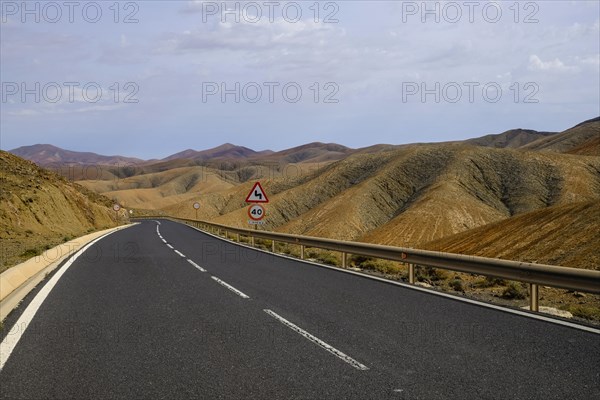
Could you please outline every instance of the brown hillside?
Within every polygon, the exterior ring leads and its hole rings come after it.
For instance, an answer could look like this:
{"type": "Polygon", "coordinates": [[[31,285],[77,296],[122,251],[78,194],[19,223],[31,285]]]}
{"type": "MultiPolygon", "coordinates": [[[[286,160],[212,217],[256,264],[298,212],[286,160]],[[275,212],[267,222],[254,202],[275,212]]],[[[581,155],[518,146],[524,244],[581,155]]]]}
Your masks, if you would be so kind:
{"type": "Polygon", "coordinates": [[[123,179],[79,181],[81,185],[125,204],[129,207],[151,210],[162,209],[169,212],[180,210],[185,214],[177,213],[181,217],[188,216],[187,209],[192,202],[204,199],[207,195],[213,199],[209,203],[214,204],[216,208],[207,214],[213,216],[215,211],[218,215],[232,211],[244,206],[244,198],[255,180],[268,181],[269,192],[275,194],[282,190],[292,187],[324,168],[326,164],[315,164],[309,163],[280,165],[276,164],[258,165],[246,163],[228,165],[218,164],[222,169],[216,169],[209,166],[189,166],[169,169],[159,172],[136,175],[123,179]]]}
{"type": "Polygon", "coordinates": [[[115,225],[112,203],[107,199],[65,179],[51,172],[38,167],[34,164],[4,151],[0,151],[0,185],[2,189],[0,193],[0,240],[2,244],[0,271],[38,254],[45,248],[91,231],[115,225]]]}
{"type": "MultiPolygon", "coordinates": [[[[302,234],[396,245],[413,246],[517,215],[557,204],[600,199],[600,159],[556,154],[534,153],[512,150],[454,145],[415,145],[392,151],[371,155],[355,155],[331,165],[313,177],[281,191],[266,191],[272,196],[267,208],[268,215],[266,229],[302,234]]],[[[238,191],[229,194],[234,198],[221,211],[224,215],[214,220],[221,223],[247,227],[246,207],[243,198],[251,186],[246,185],[238,191]]]]}
{"type": "Polygon", "coordinates": [[[234,185],[201,167],[186,167],[171,169],[163,172],[139,175],[123,179],[116,179],[108,181],[80,181],[82,185],[130,207],[148,209],[157,209],[169,206],[185,200],[190,197],[198,196],[208,192],[218,192],[229,188],[234,185]]]}
{"type": "MultiPolygon", "coordinates": [[[[296,179],[268,182],[265,188],[270,197],[271,201],[268,206],[268,228],[273,229],[301,216],[321,204],[344,192],[344,191],[368,178],[377,170],[384,167],[392,153],[379,155],[364,155],[351,157],[319,169],[313,174],[304,175],[296,179]]],[[[248,185],[237,195],[236,209],[215,220],[219,222],[239,226],[247,226],[246,209],[239,206],[245,206],[244,199],[252,185],[248,185]]]]}
{"type": "MultiPolygon", "coordinates": [[[[567,153],[578,148],[588,146],[587,143],[593,143],[600,135],[600,117],[586,121],[557,135],[553,135],[536,141],[523,146],[523,149],[539,151],[567,153]]],[[[585,155],[591,155],[600,156],[600,152],[591,154],[589,152],[585,155]]]]}
{"type": "Polygon", "coordinates": [[[454,160],[445,171],[441,171],[435,183],[420,194],[413,204],[405,208],[386,224],[366,234],[361,240],[377,243],[406,246],[414,246],[519,214],[543,208],[555,204],[564,204],[577,201],[600,199],[600,159],[553,154],[524,152],[516,150],[493,149],[462,147],[447,148],[454,153],[454,160]]]}
{"type": "Polygon", "coordinates": [[[569,154],[589,156],[600,156],[600,134],[599,136],[594,137],[574,148],[566,152],[569,154]]]}
{"type": "Polygon", "coordinates": [[[423,247],[432,250],[464,254],[565,266],[600,270],[600,200],[559,205],[527,213],[428,243],[423,247]]]}
{"type": "Polygon", "coordinates": [[[258,152],[242,146],[238,146],[228,143],[211,149],[201,151],[197,151],[190,149],[172,155],[163,159],[162,161],[168,161],[178,159],[182,159],[205,160],[221,158],[228,159],[243,159],[263,154],[262,152],[258,152]]]}
{"type": "Polygon", "coordinates": [[[514,129],[498,134],[492,134],[477,138],[467,140],[463,142],[465,144],[488,147],[503,148],[518,148],[540,139],[546,138],[557,133],[553,132],[539,132],[534,130],[520,129],[514,129]]]}
{"type": "Polygon", "coordinates": [[[47,144],[38,144],[36,145],[20,147],[9,152],[13,154],[32,161],[41,166],[45,166],[63,164],[106,165],[111,165],[129,163],[140,163],[141,160],[134,158],[119,156],[105,156],[89,152],[78,152],[66,150],[47,144]]]}

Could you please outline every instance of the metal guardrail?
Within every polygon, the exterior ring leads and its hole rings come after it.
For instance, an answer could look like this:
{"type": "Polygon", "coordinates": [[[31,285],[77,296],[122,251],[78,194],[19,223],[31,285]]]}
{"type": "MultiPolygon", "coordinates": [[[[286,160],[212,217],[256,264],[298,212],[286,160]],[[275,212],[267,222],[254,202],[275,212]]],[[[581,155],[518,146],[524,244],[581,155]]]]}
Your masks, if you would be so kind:
{"type": "Polygon", "coordinates": [[[241,235],[249,237],[254,247],[256,238],[264,239],[272,241],[272,251],[275,252],[275,244],[279,242],[300,245],[300,258],[304,259],[306,247],[342,252],[342,267],[346,268],[348,254],[372,257],[402,262],[408,264],[408,277],[411,284],[415,284],[415,266],[423,266],[481,275],[528,283],[530,296],[530,309],[538,312],[539,285],[572,290],[596,294],[600,294],[600,271],[564,267],[463,255],[448,253],[346,241],[264,231],[238,228],[208,222],[162,216],[146,216],[133,219],[166,219],[182,223],[219,234],[223,231],[226,237],[229,233],[236,234],[238,243],[241,235]]]}

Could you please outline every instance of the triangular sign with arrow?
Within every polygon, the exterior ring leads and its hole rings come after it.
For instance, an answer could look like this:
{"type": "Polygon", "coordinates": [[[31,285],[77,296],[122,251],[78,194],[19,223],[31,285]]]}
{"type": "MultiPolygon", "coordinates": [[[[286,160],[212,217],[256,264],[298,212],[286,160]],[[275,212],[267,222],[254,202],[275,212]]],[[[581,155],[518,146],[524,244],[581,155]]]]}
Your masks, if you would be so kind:
{"type": "Polygon", "coordinates": [[[268,203],[269,201],[267,196],[260,183],[261,182],[256,182],[252,189],[248,195],[245,201],[248,203],[268,203]]]}

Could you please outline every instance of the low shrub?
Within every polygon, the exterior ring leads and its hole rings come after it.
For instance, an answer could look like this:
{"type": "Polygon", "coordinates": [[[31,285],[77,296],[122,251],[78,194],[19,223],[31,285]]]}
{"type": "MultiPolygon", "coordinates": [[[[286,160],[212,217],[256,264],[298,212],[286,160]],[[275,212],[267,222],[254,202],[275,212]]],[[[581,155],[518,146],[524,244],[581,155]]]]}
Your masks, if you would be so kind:
{"type": "MultiPolygon", "coordinates": [[[[335,266],[341,266],[341,259],[339,253],[315,248],[305,248],[305,258],[324,264],[335,266]]],[[[293,246],[297,248],[296,252],[293,256],[300,257],[300,251],[299,246],[293,246]]]]}
{"type": "Polygon", "coordinates": [[[476,281],[474,284],[475,287],[480,288],[487,288],[497,286],[503,286],[507,285],[507,281],[503,279],[489,276],[488,276],[476,281]]]}
{"type": "Polygon", "coordinates": [[[598,321],[600,320],[600,308],[580,305],[572,305],[567,308],[567,311],[572,312],[573,316],[589,320],[593,320],[598,321]]]}
{"type": "Polygon", "coordinates": [[[435,282],[444,280],[448,279],[448,272],[444,270],[431,267],[427,267],[415,266],[415,277],[417,281],[426,282],[435,282]]]}
{"type": "Polygon", "coordinates": [[[398,264],[388,260],[376,259],[369,259],[358,265],[361,269],[375,271],[385,274],[399,274],[404,270],[398,264]]]}
{"type": "Polygon", "coordinates": [[[501,296],[502,298],[511,300],[524,299],[527,297],[527,292],[523,286],[514,282],[510,282],[503,292],[501,296]]]}
{"type": "Polygon", "coordinates": [[[323,252],[315,258],[317,259],[317,260],[325,264],[330,265],[337,266],[341,265],[340,259],[334,254],[330,252],[323,252]]]}
{"type": "Polygon", "coordinates": [[[28,249],[22,253],[21,252],[20,257],[27,258],[31,258],[37,256],[41,254],[41,252],[40,250],[36,248],[31,248],[33,249],[28,249]]]}
{"type": "Polygon", "coordinates": [[[453,279],[449,284],[452,289],[459,292],[464,292],[464,289],[462,281],[458,279],[453,279]]]}

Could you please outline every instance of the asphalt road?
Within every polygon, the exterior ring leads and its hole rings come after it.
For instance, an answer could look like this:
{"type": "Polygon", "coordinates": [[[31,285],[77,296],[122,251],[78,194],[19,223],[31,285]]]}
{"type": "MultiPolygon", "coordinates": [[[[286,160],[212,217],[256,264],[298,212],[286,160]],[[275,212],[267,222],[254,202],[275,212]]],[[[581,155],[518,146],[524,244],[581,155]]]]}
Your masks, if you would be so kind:
{"type": "Polygon", "coordinates": [[[26,308],[26,303],[7,319],[4,338],[24,332],[0,371],[0,398],[34,399],[105,398],[142,399],[474,399],[600,399],[600,335],[413,290],[236,246],[177,223],[147,221],[113,234],[94,244],[65,271],[40,307],[25,331],[16,321],[26,308]]]}

